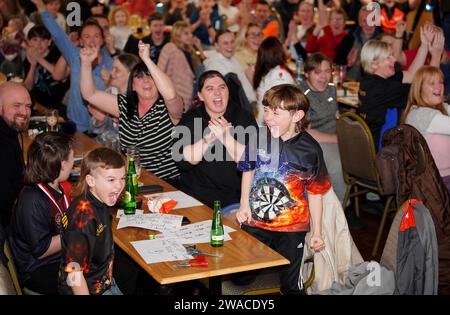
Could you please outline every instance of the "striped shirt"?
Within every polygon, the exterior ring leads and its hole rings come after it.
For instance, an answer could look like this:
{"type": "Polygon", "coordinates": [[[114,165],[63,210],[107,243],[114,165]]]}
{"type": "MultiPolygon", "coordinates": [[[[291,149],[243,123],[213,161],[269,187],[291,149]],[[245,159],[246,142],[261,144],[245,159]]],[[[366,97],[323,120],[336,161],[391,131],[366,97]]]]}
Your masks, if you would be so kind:
{"type": "Polygon", "coordinates": [[[118,102],[120,114],[119,119],[119,132],[121,149],[126,152],[126,148],[132,145],[139,147],[142,167],[151,172],[156,176],[162,179],[169,179],[179,176],[179,171],[171,156],[172,139],[171,136],[174,125],[171,120],[166,106],[162,97],[157,101],[143,117],[139,118],[137,110],[135,108],[132,118],[128,118],[127,107],[127,100],[125,95],[119,93],[118,98],[118,102]]]}

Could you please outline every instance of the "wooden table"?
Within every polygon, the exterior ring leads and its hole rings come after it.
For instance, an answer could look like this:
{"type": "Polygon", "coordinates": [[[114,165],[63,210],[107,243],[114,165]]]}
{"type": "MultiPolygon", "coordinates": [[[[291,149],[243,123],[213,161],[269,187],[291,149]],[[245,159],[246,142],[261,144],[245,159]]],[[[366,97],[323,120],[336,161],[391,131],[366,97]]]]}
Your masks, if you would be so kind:
{"type": "MultiPolygon", "coordinates": [[[[159,232],[138,228],[127,227],[117,230],[118,219],[114,216],[117,210],[113,210],[113,233],[115,243],[120,247],[150,275],[161,284],[170,284],[185,281],[207,278],[210,280],[210,293],[215,294],[221,294],[221,276],[239,272],[272,267],[289,264],[288,260],[270,248],[239,228],[236,222],[224,218],[224,224],[229,226],[236,230],[230,234],[232,241],[226,241],[223,247],[215,248],[207,244],[198,244],[197,248],[206,252],[220,254],[220,257],[206,257],[209,263],[209,267],[176,267],[176,261],[147,264],[129,242],[140,240],[146,240],[150,234],[154,234],[159,232]]],[[[170,213],[184,215],[193,223],[200,221],[212,219],[212,210],[205,205],[175,210],[170,213]]],[[[81,133],[76,133],[74,144],[75,156],[84,154],[94,148],[101,146],[92,139],[81,133]]],[[[164,181],[143,170],[140,179],[145,185],[158,184],[164,187],[164,191],[172,191],[176,189],[164,181]]],[[[27,140],[23,142],[26,149],[31,140],[26,136],[27,140]]]]}
{"type": "Polygon", "coordinates": [[[344,82],[342,86],[340,85],[337,86],[337,102],[342,104],[356,109],[360,106],[359,94],[359,83],[355,82],[344,82]]]}

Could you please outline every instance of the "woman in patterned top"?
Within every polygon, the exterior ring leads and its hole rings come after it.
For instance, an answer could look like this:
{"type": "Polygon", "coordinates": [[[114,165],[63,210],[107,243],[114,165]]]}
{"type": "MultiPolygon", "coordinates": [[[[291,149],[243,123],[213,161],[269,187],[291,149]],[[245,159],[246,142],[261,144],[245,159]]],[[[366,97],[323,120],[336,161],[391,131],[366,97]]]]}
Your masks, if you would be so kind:
{"type": "Polygon", "coordinates": [[[165,180],[174,180],[180,175],[171,155],[171,134],[174,126],[178,123],[183,111],[183,100],[177,95],[174,85],[168,76],[162,72],[149,57],[150,45],[139,42],[139,55],[143,62],[135,66],[131,72],[128,84],[127,93],[115,96],[96,89],[92,79],[92,61],[96,59],[97,51],[89,48],[84,48],[80,51],[81,67],[80,85],[83,97],[87,102],[107,113],[119,118],[119,130],[121,149],[125,151],[128,146],[134,145],[139,146],[142,166],[155,175],[165,180]]]}

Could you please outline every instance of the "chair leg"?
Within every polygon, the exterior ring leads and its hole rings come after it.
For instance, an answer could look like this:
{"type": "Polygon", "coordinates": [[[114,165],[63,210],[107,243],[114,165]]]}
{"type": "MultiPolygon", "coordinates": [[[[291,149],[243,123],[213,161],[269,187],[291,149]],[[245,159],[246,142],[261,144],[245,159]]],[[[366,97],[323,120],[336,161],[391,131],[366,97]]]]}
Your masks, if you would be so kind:
{"type": "Polygon", "coordinates": [[[393,197],[394,196],[389,196],[386,202],[379,228],[377,234],[374,246],[372,253],[372,256],[375,257],[377,253],[380,241],[384,227],[388,212],[389,212],[391,201],[392,203],[393,197]]]}
{"type": "Polygon", "coordinates": [[[344,197],[342,206],[344,210],[346,209],[348,201],[349,201],[349,197],[352,186],[351,184],[349,185],[347,185],[347,187],[344,197]]]}
{"type": "Polygon", "coordinates": [[[357,185],[354,185],[355,202],[355,212],[358,218],[360,215],[359,207],[359,203],[358,186],[357,185]]]}

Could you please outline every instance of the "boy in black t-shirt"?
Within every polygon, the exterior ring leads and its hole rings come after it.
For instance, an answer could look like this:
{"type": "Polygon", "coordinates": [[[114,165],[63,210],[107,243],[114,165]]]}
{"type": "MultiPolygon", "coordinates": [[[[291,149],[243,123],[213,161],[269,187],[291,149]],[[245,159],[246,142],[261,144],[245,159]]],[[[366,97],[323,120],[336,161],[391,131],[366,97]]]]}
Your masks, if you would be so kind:
{"type": "Polygon", "coordinates": [[[72,203],[62,219],[63,224],[62,241],[62,259],[59,272],[59,293],[64,294],[86,295],[90,294],[97,295],[121,295],[122,293],[116,284],[113,276],[114,244],[111,227],[112,222],[109,208],[115,204],[125,184],[125,162],[120,154],[108,148],[99,148],[92,151],[83,159],[80,178],[74,193],[77,197],[72,203]]]}
{"type": "Polygon", "coordinates": [[[270,133],[266,145],[262,144],[264,139],[260,136],[257,148],[247,147],[238,167],[243,172],[240,208],[236,215],[238,221],[242,224],[242,228],[287,258],[291,263],[282,269],[280,274],[281,294],[300,294],[299,275],[304,246],[309,246],[316,251],[322,250],[325,246],[322,236],[322,197],[331,187],[320,146],[304,129],[308,121],[304,119],[310,103],[300,89],[292,85],[282,84],[271,88],[265,95],[263,101],[265,122],[270,133]],[[310,244],[304,245],[305,235],[312,228],[310,244]]]}
{"type": "Polygon", "coordinates": [[[33,101],[37,102],[47,107],[52,108],[62,109],[61,102],[69,85],[61,81],[55,81],[52,77],[55,65],[60,56],[60,52],[56,47],[52,46],[51,35],[43,25],[35,25],[28,33],[27,39],[26,59],[24,60],[25,86],[30,92],[33,101]]]}

